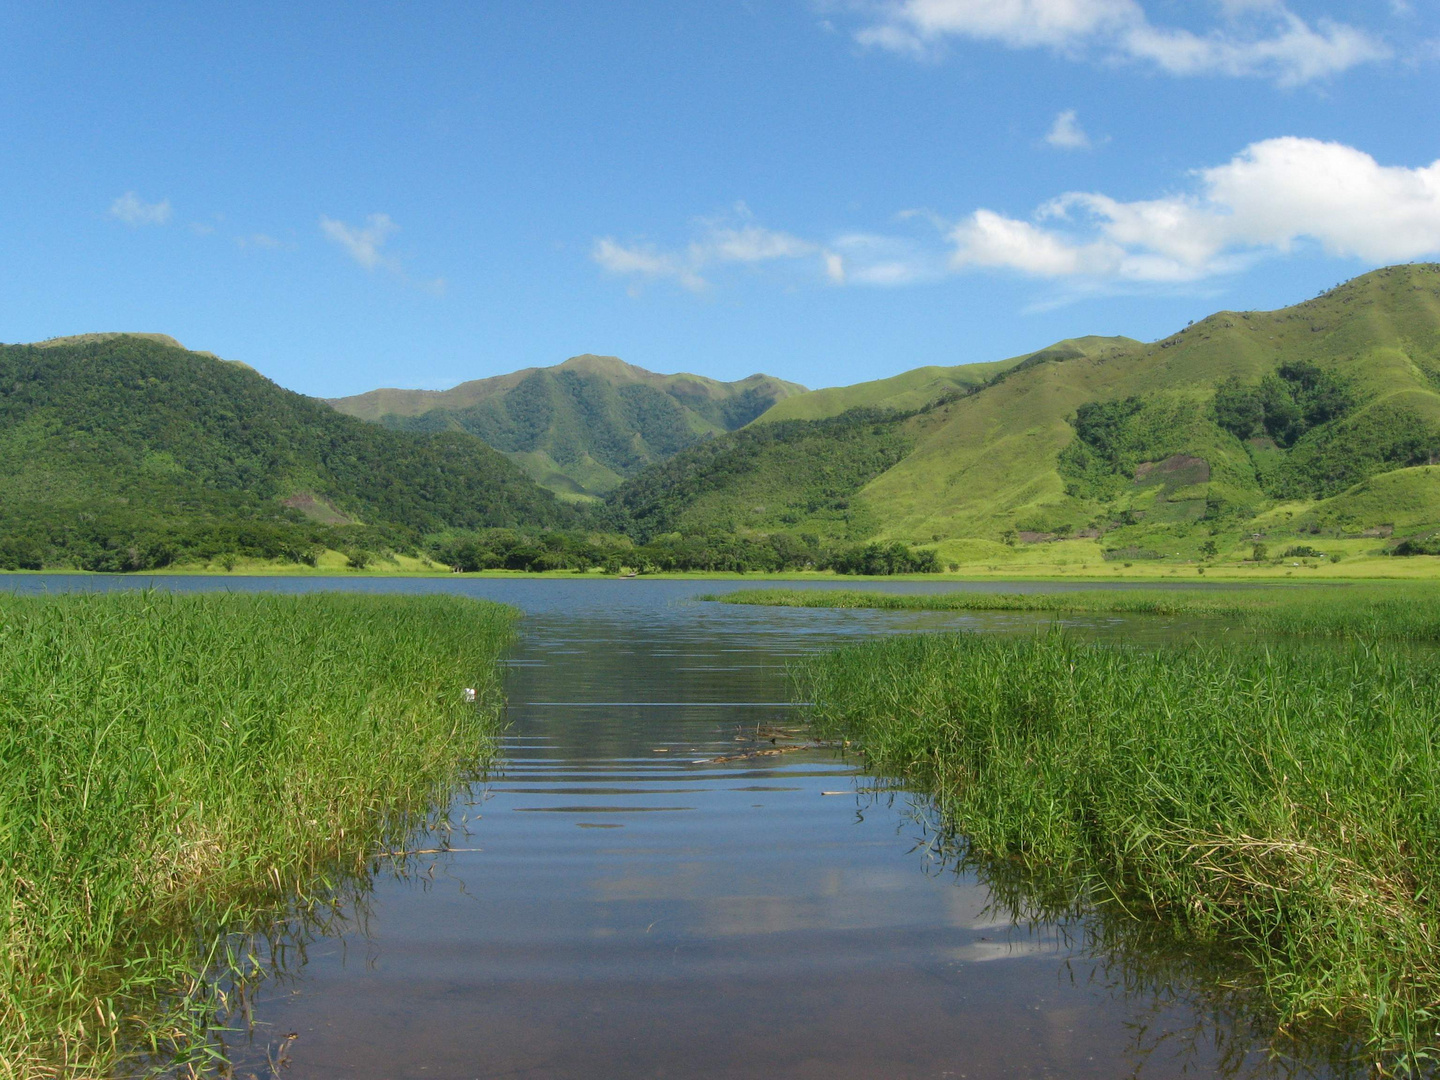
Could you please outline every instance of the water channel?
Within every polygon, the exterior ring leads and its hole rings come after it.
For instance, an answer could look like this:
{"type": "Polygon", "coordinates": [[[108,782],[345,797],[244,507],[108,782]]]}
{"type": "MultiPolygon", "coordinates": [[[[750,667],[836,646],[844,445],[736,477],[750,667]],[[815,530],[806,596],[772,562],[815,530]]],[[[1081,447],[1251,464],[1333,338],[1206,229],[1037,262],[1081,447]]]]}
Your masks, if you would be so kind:
{"type": "MultiPolygon", "coordinates": [[[[30,578],[10,580],[23,590],[127,587],[459,592],[514,604],[526,613],[507,663],[508,722],[499,771],[455,800],[450,853],[421,860],[408,876],[379,876],[360,916],[310,944],[285,976],[265,983],[253,1003],[254,1039],[239,1047],[240,1076],[262,1075],[283,1058],[287,1077],[412,1078],[822,1077],[827,1078],[1096,1077],[1290,1074],[1195,987],[1143,976],[1085,946],[1083,928],[1015,925],[974,875],[955,871],[934,847],[934,824],[923,801],[863,772],[854,758],[819,748],[772,754],[774,732],[797,722],[784,670],[788,659],[862,635],[958,628],[1025,633],[1052,620],[1027,613],[919,613],[755,608],[696,602],[695,595],[752,584],[732,581],[305,578],[30,578]]],[[[1154,618],[1082,617],[1067,621],[1084,635],[1127,641],[1173,640],[1216,627],[1154,618]]],[[[961,585],[895,582],[892,590],[955,589],[961,585]]]]}

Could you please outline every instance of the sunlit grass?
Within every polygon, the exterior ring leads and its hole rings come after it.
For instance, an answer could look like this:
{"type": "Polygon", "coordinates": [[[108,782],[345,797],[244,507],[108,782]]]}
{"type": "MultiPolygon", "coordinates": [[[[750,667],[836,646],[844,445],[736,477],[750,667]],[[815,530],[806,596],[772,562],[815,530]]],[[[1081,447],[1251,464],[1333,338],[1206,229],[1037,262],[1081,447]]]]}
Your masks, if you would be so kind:
{"type": "Polygon", "coordinates": [[[1366,584],[1239,589],[1104,589],[1046,593],[1009,593],[974,591],[916,594],[814,589],[750,589],[700,597],[724,603],[770,606],[918,611],[1006,611],[1134,614],[1212,618],[1264,632],[1321,636],[1363,636],[1440,642],[1440,583],[1366,584]]]}
{"type": "Polygon", "coordinates": [[[1153,650],[1083,644],[1057,632],[1027,640],[968,634],[919,635],[863,643],[800,662],[795,672],[817,734],[862,748],[870,767],[905,778],[933,794],[944,816],[977,853],[1079,884],[1085,903],[1170,923],[1196,939],[1227,943],[1242,955],[1252,990],[1273,1008],[1283,1031],[1317,1022],[1350,1031],[1392,1068],[1415,1063],[1434,1049],[1433,1020],[1440,1002],[1440,728],[1440,664],[1431,652],[1368,644],[1187,646],[1153,650]]]}
{"type": "Polygon", "coordinates": [[[445,597],[125,594],[0,599],[0,1003],[0,1077],[109,1075],[138,1050],[183,1058],[206,1053],[204,1028],[215,1006],[214,990],[243,959],[225,953],[226,934],[261,927],[326,897],[379,853],[403,844],[434,804],[489,761],[498,713],[496,657],[511,633],[511,612],[495,604],[445,597]],[[466,687],[478,690],[476,704],[466,703],[466,687]]]}

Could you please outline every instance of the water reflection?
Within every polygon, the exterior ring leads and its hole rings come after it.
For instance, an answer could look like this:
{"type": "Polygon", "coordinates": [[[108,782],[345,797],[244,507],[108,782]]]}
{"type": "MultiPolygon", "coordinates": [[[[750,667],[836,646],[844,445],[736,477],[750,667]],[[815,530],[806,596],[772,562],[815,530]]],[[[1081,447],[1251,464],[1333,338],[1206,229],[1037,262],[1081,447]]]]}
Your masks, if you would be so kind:
{"type": "MultiPolygon", "coordinates": [[[[1075,878],[1035,871],[1011,859],[990,859],[970,849],[965,838],[937,816],[933,803],[917,794],[892,792],[883,797],[884,804],[911,822],[912,854],[917,855],[926,873],[982,886],[986,904],[979,912],[967,911],[976,926],[991,926],[1002,932],[993,943],[994,956],[1050,951],[1062,959],[1061,969],[1073,984],[1097,988],[1131,1009],[1129,1054],[1136,1075],[1168,1074],[1170,1064],[1183,1063],[1227,1077],[1357,1077],[1371,1074],[1362,1046],[1334,1028],[1277,1035],[1276,1017],[1259,996],[1253,971],[1233,952],[1184,937],[1172,927],[1137,918],[1075,878]]],[[[983,951],[968,958],[984,959],[983,951]]]]}

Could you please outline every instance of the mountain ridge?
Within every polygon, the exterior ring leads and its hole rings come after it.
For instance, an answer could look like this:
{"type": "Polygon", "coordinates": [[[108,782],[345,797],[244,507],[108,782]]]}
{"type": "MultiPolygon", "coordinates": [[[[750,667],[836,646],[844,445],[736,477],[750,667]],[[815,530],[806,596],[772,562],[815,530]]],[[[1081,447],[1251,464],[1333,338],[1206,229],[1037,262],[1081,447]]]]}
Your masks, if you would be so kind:
{"type": "Polygon", "coordinates": [[[1378,527],[1379,502],[1355,493],[1378,482],[1413,510],[1406,528],[1440,527],[1440,499],[1430,497],[1440,445],[1440,265],[1417,264],[1379,269],[1302,303],[1270,312],[1221,311],[1149,344],[1126,339],[1079,339],[994,365],[962,366],[971,385],[942,386],[947,369],[923,369],[833,392],[823,390],[786,400],[746,429],[779,428],[763,445],[732,434],[628,481],[609,498],[622,518],[681,534],[724,526],[743,534],[856,535],[930,545],[963,561],[979,553],[997,559],[1028,543],[1083,537],[1091,558],[1120,549],[1196,557],[1214,539],[1289,528],[1291,519],[1333,522],[1344,516],[1326,500],[1352,501],[1355,532],[1378,527]],[[905,445],[904,453],[866,477],[825,454],[810,425],[824,421],[876,451],[905,445]],[[1221,389],[1255,415],[1242,430],[1226,428],[1214,405],[1221,389]]]}
{"type": "Polygon", "coordinates": [[[1143,347],[1142,343],[1132,338],[1087,336],[1057,342],[1040,350],[997,361],[975,362],[952,366],[928,365],[883,378],[846,386],[817,389],[783,399],[752,423],[763,423],[794,419],[816,420],[839,415],[852,408],[889,408],[903,411],[922,407],[948,395],[971,391],[1015,368],[1064,355],[1087,355],[1113,352],[1122,349],[1143,347]]]}
{"type": "Polygon", "coordinates": [[[697,441],[743,426],[784,398],[806,390],[799,385],[758,373],[730,383],[687,373],[659,374],[610,356],[582,354],[550,367],[533,367],[457,385],[442,391],[385,388],[326,401],[340,412],[400,430],[426,432],[457,429],[477,436],[515,461],[543,486],[574,497],[595,497],[617,486],[623,479],[697,441]]]}
{"type": "Polygon", "coordinates": [[[660,566],[718,568],[870,565],[867,545],[916,551],[891,565],[1015,564],[1044,549],[1055,562],[1245,558],[1252,545],[1289,538],[1293,552],[1361,552],[1440,552],[1440,265],[1410,264],[1371,271],[1313,299],[1274,311],[1220,311],[1154,342],[1094,337],[1070,339],[1007,361],[914,369],[868,383],[810,391],[760,375],[733,383],[647,372],[615,358],[584,355],[555,366],[500,375],[465,407],[530,445],[503,455],[465,427],[466,409],[437,409],[420,397],[417,415],[372,424],[276,385],[245,366],[184,349],[165,335],[91,334],[0,348],[0,566],[77,565],[92,569],[140,569],[232,551],[303,562],[308,551],[427,551],[455,564],[513,567],[622,564],[633,540],[660,566]],[[604,500],[570,508],[530,478],[560,458],[612,485],[604,500]]]}

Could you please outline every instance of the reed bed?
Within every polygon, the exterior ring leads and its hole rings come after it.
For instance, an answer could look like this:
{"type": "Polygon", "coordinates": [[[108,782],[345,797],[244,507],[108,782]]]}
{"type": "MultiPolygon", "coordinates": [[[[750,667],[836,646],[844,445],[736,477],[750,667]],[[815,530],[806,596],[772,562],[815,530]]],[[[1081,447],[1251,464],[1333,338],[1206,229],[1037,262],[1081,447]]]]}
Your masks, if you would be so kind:
{"type": "Polygon", "coordinates": [[[1044,593],[955,592],[924,594],[901,594],[847,590],[797,589],[751,589],[704,596],[700,599],[736,604],[789,607],[923,611],[1004,611],[1129,614],[1210,618],[1260,632],[1316,636],[1403,639],[1432,642],[1440,641],[1440,582],[1394,584],[1318,585],[1215,590],[1105,589],[1044,593]]]}
{"type": "Polygon", "coordinates": [[[333,896],[348,875],[363,875],[377,855],[401,846],[458,784],[483,769],[492,755],[499,710],[497,656],[512,634],[510,609],[454,597],[122,594],[0,599],[0,982],[0,1077],[108,1076],[144,1068],[144,1057],[204,1070],[213,1047],[206,1028],[223,1002],[215,992],[255,962],[235,949],[236,932],[259,932],[333,896]]]}
{"type": "Polygon", "coordinates": [[[871,768],[904,778],[929,793],[970,850],[991,865],[1011,865],[1049,883],[1070,882],[1076,907],[1169,925],[1186,941],[1222,944],[1240,958],[1242,989],[1264,1001],[1284,1034],[1299,1036],[1316,1025],[1356,1040],[1382,1072],[1434,1068],[1440,997],[1440,777],[1440,664],[1430,652],[1354,643],[1328,646],[1193,645],[1157,650],[1088,645],[1053,631],[1029,640],[965,634],[921,635],[866,642],[799,662],[794,672],[817,735],[859,747],[871,768]]]}

